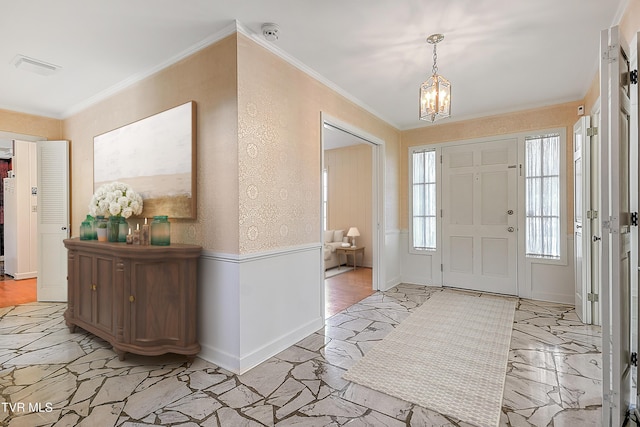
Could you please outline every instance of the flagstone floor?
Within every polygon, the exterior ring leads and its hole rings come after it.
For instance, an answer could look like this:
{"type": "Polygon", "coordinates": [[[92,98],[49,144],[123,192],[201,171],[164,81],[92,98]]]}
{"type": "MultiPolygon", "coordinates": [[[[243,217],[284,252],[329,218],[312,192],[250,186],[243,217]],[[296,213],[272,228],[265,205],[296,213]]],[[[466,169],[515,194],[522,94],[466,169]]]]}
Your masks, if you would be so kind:
{"type": "MultiPolygon", "coordinates": [[[[105,342],[87,333],[69,334],[62,317],[66,304],[34,303],[0,309],[0,426],[112,426],[135,427],[149,425],[246,427],[255,426],[470,426],[463,422],[343,380],[342,376],[348,368],[434,292],[440,292],[441,288],[400,285],[389,291],[375,294],[328,319],[325,327],[245,374],[238,376],[198,358],[190,365],[180,356],[143,357],[130,354],[121,362],[105,342]]],[[[599,426],[601,414],[601,328],[581,324],[570,306],[520,299],[516,311],[503,400],[501,426],[599,426]]]]}

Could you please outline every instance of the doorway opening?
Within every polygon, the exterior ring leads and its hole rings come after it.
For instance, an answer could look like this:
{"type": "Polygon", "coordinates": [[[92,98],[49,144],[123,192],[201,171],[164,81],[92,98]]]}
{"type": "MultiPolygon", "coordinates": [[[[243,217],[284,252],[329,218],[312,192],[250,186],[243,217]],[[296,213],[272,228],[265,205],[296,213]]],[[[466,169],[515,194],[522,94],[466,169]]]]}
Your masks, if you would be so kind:
{"type": "Polygon", "coordinates": [[[384,238],[381,229],[383,213],[382,202],[384,198],[382,180],[384,173],[383,141],[347,124],[323,114],[322,119],[322,205],[321,210],[323,255],[324,295],[323,311],[326,319],[381,289],[381,255],[384,238]]]}

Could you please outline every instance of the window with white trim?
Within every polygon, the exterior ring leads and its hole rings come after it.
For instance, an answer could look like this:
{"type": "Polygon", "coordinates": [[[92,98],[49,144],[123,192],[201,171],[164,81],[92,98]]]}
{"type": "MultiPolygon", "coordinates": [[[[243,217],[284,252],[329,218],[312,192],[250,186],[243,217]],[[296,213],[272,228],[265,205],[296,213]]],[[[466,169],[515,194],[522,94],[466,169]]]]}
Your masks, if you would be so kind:
{"type": "Polygon", "coordinates": [[[411,172],[412,180],[411,193],[412,220],[411,228],[412,230],[411,241],[412,248],[417,251],[436,250],[437,225],[436,210],[437,212],[436,197],[436,165],[436,150],[429,150],[413,151],[411,154],[411,164],[412,168],[411,172]]]}
{"type": "Polygon", "coordinates": [[[525,226],[526,256],[553,259],[560,259],[561,251],[561,181],[560,177],[561,165],[561,146],[559,133],[543,135],[529,136],[525,137],[525,202],[526,220],[525,226]]]}

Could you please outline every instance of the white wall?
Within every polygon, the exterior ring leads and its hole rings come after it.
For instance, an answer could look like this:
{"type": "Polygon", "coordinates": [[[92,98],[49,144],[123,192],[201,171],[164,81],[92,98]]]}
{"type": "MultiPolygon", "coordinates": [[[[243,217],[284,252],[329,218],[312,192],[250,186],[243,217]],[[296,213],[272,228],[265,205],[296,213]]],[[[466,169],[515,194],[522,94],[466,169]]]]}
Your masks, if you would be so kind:
{"type": "Polygon", "coordinates": [[[383,260],[385,264],[385,273],[386,277],[379,282],[385,286],[380,290],[387,290],[392,288],[402,282],[402,249],[407,246],[402,247],[401,234],[399,230],[390,230],[385,233],[385,259],[383,260]]]}
{"type": "Polygon", "coordinates": [[[243,373],[299,341],[324,326],[323,300],[324,288],[322,270],[322,245],[316,244],[242,256],[204,252],[200,261],[200,273],[198,289],[198,337],[202,348],[200,357],[235,373],[243,373]]]}

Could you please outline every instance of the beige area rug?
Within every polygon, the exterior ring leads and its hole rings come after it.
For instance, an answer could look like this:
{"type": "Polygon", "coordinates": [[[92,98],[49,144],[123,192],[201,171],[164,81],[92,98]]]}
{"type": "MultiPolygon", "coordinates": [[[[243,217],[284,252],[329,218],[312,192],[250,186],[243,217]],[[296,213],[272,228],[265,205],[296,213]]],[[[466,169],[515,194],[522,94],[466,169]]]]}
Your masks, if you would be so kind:
{"type": "Polygon", "coordinates": [[[446,290],[434,294],[343,375],[346,379],[477,426],[498,426],[499,422],[516,299],[485,295],[476,295],[446,290]]]}

